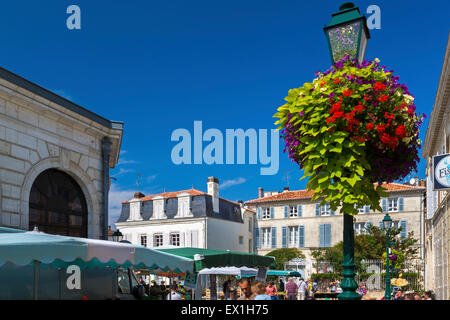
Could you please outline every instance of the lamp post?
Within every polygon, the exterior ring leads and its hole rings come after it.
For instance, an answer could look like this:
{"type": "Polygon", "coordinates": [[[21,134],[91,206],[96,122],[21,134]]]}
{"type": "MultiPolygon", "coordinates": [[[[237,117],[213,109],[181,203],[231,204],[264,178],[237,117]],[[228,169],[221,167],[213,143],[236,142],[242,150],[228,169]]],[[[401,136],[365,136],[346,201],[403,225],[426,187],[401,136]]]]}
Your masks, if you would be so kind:
{"type": "Polygon", "coordinates": [[[391,300],[390,280],[389,273],[390,269],[389,268],[389,231],[391,227],[392,223],[392,218],[387,213],[383,219],[383,224],[384,228],[386,231],[386,273],[385,294],[385,300],[391,300]]]}
{"type": "MultiPolygon", "coordinates": [[[[367,25],[365,16],[360,14],[359,8],[349,1],[339,7],[339,12],[332,14],[332,18],[329,24],[323,28],[327,39],[333,65],[334,64],[349,54],[351,59],[356,59],[361,63],[364,57],[368,39],[370,38],[370,34],[367,25]]],[[[359,287],[355,280],[354,247],[354,237],[353,216],[343,213],[343,256],[344,260],[342,265],[344,270],[341,285],[343,292],[337,297],[341,300],[359,300],[363,297],[354,291],[359,287]]]]}
{"type": "Polygon", "coordinates": [[[118,230],[116,230],[113,234],[112,236],[113,240],[113,241],[117,242],[121,242],[123,238],[123,234],[118,230]]]}

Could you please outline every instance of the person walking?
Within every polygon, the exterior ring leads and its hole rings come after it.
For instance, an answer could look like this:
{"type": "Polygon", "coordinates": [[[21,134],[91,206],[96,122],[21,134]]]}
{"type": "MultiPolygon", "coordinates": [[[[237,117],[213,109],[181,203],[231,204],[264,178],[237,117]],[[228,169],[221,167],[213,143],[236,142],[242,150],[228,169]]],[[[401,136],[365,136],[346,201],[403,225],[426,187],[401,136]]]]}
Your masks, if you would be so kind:
{"type": "Polygon", "coordinates": [[[308,291],[308,286],[305,280],[301,277],[299,282],[298,289],[298,300],[305,300],[307,289],[308,291]]]}
{"type": "Polygon", "coordinates": [[[284,284],[283,279],[280,278],[279,283],[281,284],[279,285],[280,291],[284,292],[285,290],[285,282],[284,284]]]}
{"type": "Polygon", "coordinates": [[[252,291],[254,292],[255,296],[254,295],[254,300],[272,300],[272,297],[267,294],[266,293],[266,289],[263,282],[262,281],[258,281],[252,285],[252,291]]]}
{"type": "Polygon", "coordinates": [[[222,289],[223,289],[223,293],[224,293],[225,300],[229,300],[230,296],[230,280],[225,280],[227,281],[224,281],[222,289]]]}
{"type": "Polygon", "coordinates": [[[276,296],[276,292],[277,290],[275,286],[274,285],[274,281],[273,283],[271,280],[265,289],[267,295],[268,295],[273,299],[271,300],[275,300],[276,296]]]}
{"type": "Polygon", "coordinates": [[[176,284],[175,283],[172,287],[172,288],[171,292],[167,295],[166,300],[182,300],[182,298],[180,294],[178,293],[178,289],[176,284]]]}
{"type": "Polygon", "coordinates": [[[246,278],[241,278],[241,279],[239,282],[239,286],[243,294],[242,296],[237,299],[239,300],[254,300],[254,294],[253,294],[251,285],[250,281],[246,278]]]}
{"type": "Polygon", "coordinates": [[[297,296],[298,288],[297,284],[294,282],[292,277],[291,276],[288,280],[288,282],[285,287],[286,287],[287,297],[288,300],[296,300],[297,296]]]}

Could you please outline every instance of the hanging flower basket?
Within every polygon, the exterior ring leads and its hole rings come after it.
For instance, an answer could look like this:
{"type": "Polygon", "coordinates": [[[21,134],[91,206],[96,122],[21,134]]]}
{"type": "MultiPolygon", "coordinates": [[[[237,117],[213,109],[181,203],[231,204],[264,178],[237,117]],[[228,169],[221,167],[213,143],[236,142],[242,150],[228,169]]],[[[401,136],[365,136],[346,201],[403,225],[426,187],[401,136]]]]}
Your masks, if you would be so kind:
{"type": "Polygon", "coordinates": [[[379,60],[365,61],[361,64],[347,56],[324,73],[318,73],[313,82],[291,90],[285,99],[287,103],[280,107],[274,117],[279,118],[277,123],[290,158],[297,163],[304,172],[303,178],[310,177],[306,188],[315,192],[313,199],[323,198],[322,203],[329,202],[334,211],[339,206],[343,207],[345,213],[356,214],[358,206],[369,204],[380,211],[379,198],[386,195],[380,185],[374,188],[374,183],[389,182],[406,177],[412,170],[416,170],[419,159],[418,152],[421,142],[419,138],[419,127],[425,115],[419,116],[415,112],[414,98],[405,85],[398,83],[399,78],[379,64],[379,60]]]}

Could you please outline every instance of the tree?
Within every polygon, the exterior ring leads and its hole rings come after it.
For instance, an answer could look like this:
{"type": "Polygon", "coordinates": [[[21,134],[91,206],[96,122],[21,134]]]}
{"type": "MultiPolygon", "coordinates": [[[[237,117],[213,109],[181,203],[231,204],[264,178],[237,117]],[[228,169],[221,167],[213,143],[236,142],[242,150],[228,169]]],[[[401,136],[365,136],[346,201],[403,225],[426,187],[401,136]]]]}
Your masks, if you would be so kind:
{"type": "MultiPolygon", "coordinates": [[[[374,226],[370,226],[366,228],[368,234],[359,235],[355,237],[355,256],[354,256],[356,267],[359,272],[365,272],[361,263],[362,260],[381,259],[385,259],[386,245],[386,235],[384,230],[374,226]]],[[[414,232],[409,232],[407,237],[403,239],[398,236],[402,229],[400,228],[391,228],[389,235],[389,243],[393,242],[392,248],[402,254],[402,263],[405,261],[409,261],[417,257],[419,249],[417,245],[418,239],[414,238],[414,232]]],[[[322,248],[317,250],[313,250],[312,255],[316,262],[316,264],[325,262],[329,262],[333,268],[334,272],[341,272],[342,270],[343,257],[342,252],[343,242],[341,241],[334,246],[329,248],[322,248]]]]}
{"type": "Polygon", "coordinates": [[[295,248],[280,248],[282,249],[277,249],[270,252],[265,255],[267,256],[271,256],[275,258],[276,268],[276,269],[281,270],[285,269],[284,268],[284,264],[291,260],[296,258],[303,259],[305,258],[305,255],[299,250],[295,248]]]}

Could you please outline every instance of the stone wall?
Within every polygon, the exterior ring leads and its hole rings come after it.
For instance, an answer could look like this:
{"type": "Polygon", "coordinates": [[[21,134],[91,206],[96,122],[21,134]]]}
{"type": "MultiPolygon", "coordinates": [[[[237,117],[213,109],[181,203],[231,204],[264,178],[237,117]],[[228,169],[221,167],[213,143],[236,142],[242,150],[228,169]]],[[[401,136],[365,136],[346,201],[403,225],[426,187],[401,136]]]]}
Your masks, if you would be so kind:
{"type": "Polygon", "coordinates": [[[0,225],[24,229],[28,229],[28,204],[30,192],[33,182],[40,173],[47,169],[53,168],[61,170],[73,177],[79,184],[86,198],[88,209],[88,237],[93,238],[100,238],[103,232],[103,188],[101,138],[110,134],[109,129],[91,120],[19,87],[1,78],[0,80],[0,225]]]}

